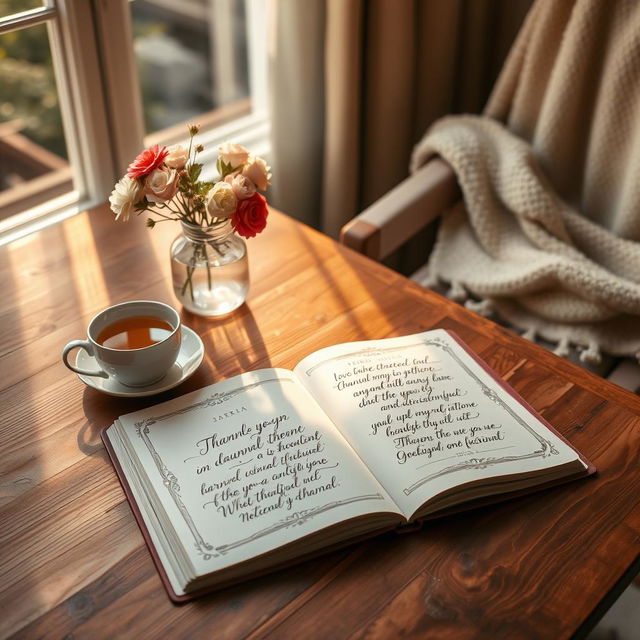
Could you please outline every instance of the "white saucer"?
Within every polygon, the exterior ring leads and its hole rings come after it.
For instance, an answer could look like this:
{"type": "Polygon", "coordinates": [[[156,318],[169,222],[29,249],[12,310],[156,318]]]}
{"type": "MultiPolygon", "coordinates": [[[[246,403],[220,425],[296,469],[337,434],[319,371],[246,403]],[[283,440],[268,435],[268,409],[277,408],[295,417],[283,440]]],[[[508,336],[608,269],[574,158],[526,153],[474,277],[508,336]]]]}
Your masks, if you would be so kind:
{"type": "MultiPolygon", "coordinates": [[[[108,395],[120,397],[140,397],[154,395],[173,388],[182,383],[196,371],[204,357],[204,346],[198,334],[182,324],[182,339],[180,351],[176,361],[161,380],[151,385],[144,387],[129,387],[111,379],[77,374],[79,379],[89,386],[108,395]]],[[[98,366],[94,358],[83,349],[79,349],[76,359],[76,367],[90,369],[96,369],[98,366]]]]}

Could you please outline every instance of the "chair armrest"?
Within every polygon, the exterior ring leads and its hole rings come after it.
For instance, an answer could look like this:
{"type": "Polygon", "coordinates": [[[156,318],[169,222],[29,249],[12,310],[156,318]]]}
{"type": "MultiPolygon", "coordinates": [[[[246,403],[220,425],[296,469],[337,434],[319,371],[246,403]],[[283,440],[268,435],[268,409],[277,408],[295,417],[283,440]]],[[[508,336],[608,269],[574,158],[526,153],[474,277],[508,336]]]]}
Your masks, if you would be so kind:
{"type": "Polygon", "coordinates": [[[446,162],[439,158],[433,158],[415,173],[391,190],[343,227],[340,234],[340,241],[347,246],[376,260],[381,260],[391,253],[431,222],[446,209],[455,203],[461,196],[454,172],[446,162]]]}

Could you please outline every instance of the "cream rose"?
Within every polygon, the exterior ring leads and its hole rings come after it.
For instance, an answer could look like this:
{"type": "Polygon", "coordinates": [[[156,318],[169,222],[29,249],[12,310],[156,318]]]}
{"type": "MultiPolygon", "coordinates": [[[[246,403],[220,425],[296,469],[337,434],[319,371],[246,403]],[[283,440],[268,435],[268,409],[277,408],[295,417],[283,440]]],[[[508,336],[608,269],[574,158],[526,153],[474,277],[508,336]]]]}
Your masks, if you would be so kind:
{"type": "Polygon", "coordinates": [[[252,197],[256,191],[255,185],[246,177],[241,174],[238,173],[229,175],[225,178],[225,182],[231,185],[234,192],[238,200],[243,200],[252,197]]]}
{"type": "Polygon", "coordinates": [[[272,175],[269,167],[264,159],[258,156],[249,156],[247,161],[242,170],[242,175],[244,176],[253,182],[260,191],[265,191],[269,185],[272,175]]]}
{"type": "Polygon", "coordinates": [[[177,192],[179,179],[177,170],[165,167],[156,169],[145,179],[145,195],[150,202],[157,203],[163,203],[173,198],[177,192]]]}
{"type": "Polygon", "coordinates": [[[207,195],[206,203],[207,211],[211,217],[222,218],[228,218],[232,216],[236,209],[238,201],[231,185],[226,182],[217,182],[211,189],[207,195]]]}
{"type": "Polygon", "coordinates": [[[138,181],[125,175],[116,185],[109,198],[111,210],[116,214],[115,220],[127,221],[131,212],[134,208],[136,203],[141,195],[142,188],[138,181]]]}
{"type": "Polygon", "coordinates": [[[165,165],[171,168],[179,170],[184,168],[188,159],[188,150],[181,145],[177,144],[168,148],[168,155],[166,156],[164,161],[165,165]]]}
{"type": "Polygon", "coordinates": [[[242,145],[230,142],[225,142],[217,147],[219,157],[224,163],[234,168],[238,167],[246,162],[249,157],[249,153],[247,149],[242,146],[242,145]]]}

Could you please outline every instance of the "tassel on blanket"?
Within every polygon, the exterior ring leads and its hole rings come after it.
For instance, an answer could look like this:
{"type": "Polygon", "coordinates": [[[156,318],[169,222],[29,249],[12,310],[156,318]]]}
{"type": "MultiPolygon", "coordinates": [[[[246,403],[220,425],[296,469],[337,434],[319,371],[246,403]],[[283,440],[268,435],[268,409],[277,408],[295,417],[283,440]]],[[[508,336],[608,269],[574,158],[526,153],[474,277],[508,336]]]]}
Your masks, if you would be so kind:
{"type": "Polygon", "coordinates": [[[450,289],[447,293],[447,297],[457,302],[462,302],[466,300],[468,296],[466,291],[463,286],[459,281],[452,281],[450,289]]]}
{"type": "Polygon", "coordinates": [[[570,353],[570,345],[568,337],[564,336],[559,342],[554,352],[557,355],[561,357],[568,357],[570,353]]]}
{"type": "Polygon", "coordinates": [[[522,337],[530,341],[534,342],[536,337],[536,328],[532,327],[528,329],[522,334],[522,337]]]}
{"type": "Polygon", "coordinates": [[[590,364],[599,364],[601,361],[601,355],[599,349],[598,344],[594,342],[590,342],[587,348],[583,350],[579,357],[582,362],[590,364]]]}
{"type": "Polygon", "coordinates": [[[432,272],[430,268],[423,276],[420,280],[421,285],[427,288],[432,289],[436,289],[438,286],[440,281],[436,273],[432,272]]]}
{"type": "Polygon", "coordinates": [[[478,302],[470,299],[465,302],[465,307],[472,311],[473,311],[484,317],[490,317],[494,311],[494,307],[490,299],[485,299],[478,302]]]}

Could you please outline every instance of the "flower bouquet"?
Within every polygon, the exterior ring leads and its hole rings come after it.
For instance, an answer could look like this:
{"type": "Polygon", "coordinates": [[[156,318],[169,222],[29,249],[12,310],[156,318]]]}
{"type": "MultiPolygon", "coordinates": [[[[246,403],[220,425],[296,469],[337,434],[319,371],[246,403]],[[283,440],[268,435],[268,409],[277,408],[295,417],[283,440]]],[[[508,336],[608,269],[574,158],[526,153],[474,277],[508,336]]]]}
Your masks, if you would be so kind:
{"type": "Polygon", "coordinates": [[[186,308],[201,315],[219,315],[230,312],[242,304],[247,294],[249,283],[246,244],[242,238],[251,238],[265,229],[268,211],[266,201],[262,193],[269,187],[271,176],[270,169],[263,158],[251,155],[242,145],[226,142],[218,147],[217,169],[220,175],[218,182],[199,180],[203,165],[195,160],[205,147],[193,143],[199,127],[191,124],[188,149],[179,144],[169,147],[154,145],[144,151],[129,165],[127,174],[117,183],[109,199],[116,220],[127,221],[131,214],[149,213],[146,223],[150,229],[162,221],[177,220],[182,224],[182,232],[171,245],[173,285],[176,296],[186,308]]]}

